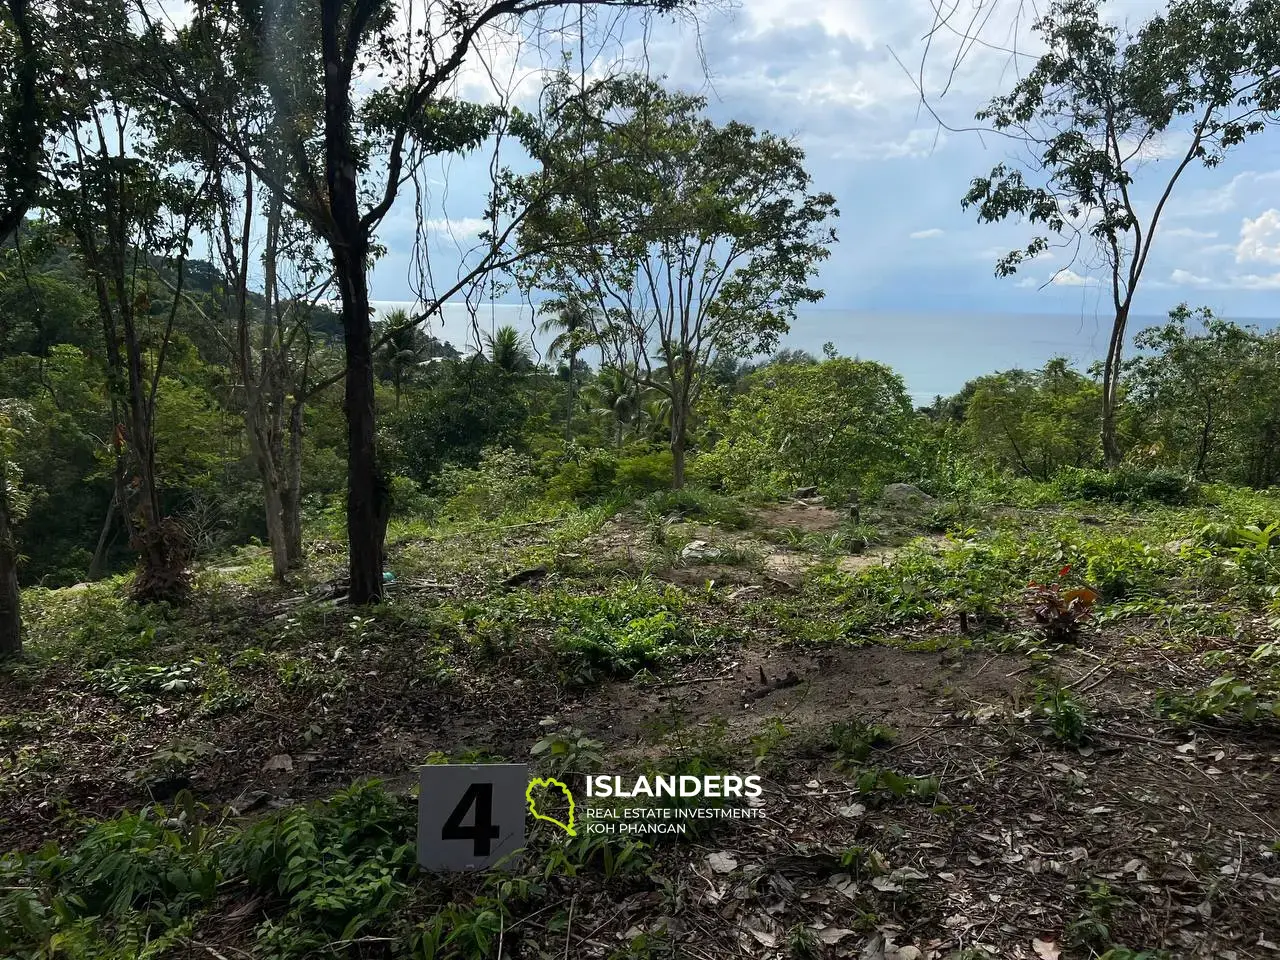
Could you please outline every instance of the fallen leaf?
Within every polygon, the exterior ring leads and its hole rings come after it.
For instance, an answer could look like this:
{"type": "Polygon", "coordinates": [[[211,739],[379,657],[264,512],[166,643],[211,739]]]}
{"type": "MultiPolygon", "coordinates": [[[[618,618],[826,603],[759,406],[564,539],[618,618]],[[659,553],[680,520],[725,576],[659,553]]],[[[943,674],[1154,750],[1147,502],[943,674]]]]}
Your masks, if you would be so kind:
{"type": "Polygon", "coordinates": [[[294,765],[292,757],[287,754],[279,754],[271,757],[264,766],[264,771],[292,771],[294,765]]]}
{"type": "Polygon", "coordinates": [[[707,861],[713,871],[723,874],[729,873],[738,868],[738,861],[728,854],[721,852],[713,852],[707,856],[707,861]]]}
{"type": "Polygon", "coordinates": [[[1032,946],[1036,955],[1044,960],[1059,960],[1061,953],[1061,949],[1054,942],[1038,939],[1033,939],[1032,946]]]}
{"type": "Polygon", "coordinates": [[[854,931],[848,929],[829,926],[820,929],[816,932],[817,938],[826,944],[832,945],[849,936],[853,935],[854,931]]]}

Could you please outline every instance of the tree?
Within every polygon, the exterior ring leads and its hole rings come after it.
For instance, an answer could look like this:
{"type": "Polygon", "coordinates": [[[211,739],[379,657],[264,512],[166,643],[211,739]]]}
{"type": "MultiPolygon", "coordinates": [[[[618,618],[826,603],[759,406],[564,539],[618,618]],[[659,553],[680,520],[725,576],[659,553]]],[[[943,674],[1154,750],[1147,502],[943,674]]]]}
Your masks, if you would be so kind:
{"type": "Polygon", "coordinates": [[[189,591],[186,545],[181,527],[165,514],[157,472],[154,421],[157,396],[178,313],[192,231],[207,202],[206,185],[178,164],[156,136],[156,111],[140,109],[128,65],[115,58],[116,43],[127,29],[127,15],[118,8],[88,8],[65,36],[71,76],[82,78],[63,94],[67,102],[57,124],[58,148],[49,158],[45,205],[75,242],[94,295],[100,323],[112,414],[116,496],[140,562],[132,593],[140,601],[182,601],[189,591]],[[166,304],[159,298],[159,271],[174,276],[173,293],[166,304]]]}
{"type": "Polygon", "coordinates": [[[1192,310],[1184,303],[1170,311],[1168,324],[1141,331],[1135,342],[1144,352],[1126,364],[1126,378],[1138,432],[1149,459],[1200,479],[1222,479],[1261,486],[1275,482],[1280,437],[1280,338],[1218,318],[1207,308],[1192,310]],[[1199,332],[1188,327],[1194,320],[1199,323],[1199,332]]]}
{"type": "Polygon", "coordinates": [[[0,132],[0,232],[0,245],[4,245],[17,230],[36,201],[41,182],[42,148],[48,110],[47,97],[42,92],[42,68],[45,61],[39,35],[46,28],[32,0],[6,0],[0,11],[0,132]]]}
{"type": "Polygon", "coordinates": [[[606,366],[599,370],[594,381],[585,388],[584,394],[592,410],[605,415],[613,433],[616,447],[622,447],[624,427],[634,420],[640,408],[639,389],[636,384],[637,377],[634,371],[628,371],[616,366],[606,366]]]}
{"type": "Polygon", "coordinates": [[[579,296],[570,296],[565,298],[549,300],[540,305],[539,312],[545,317],[539,327],[540,333],[556,333],[548,348],[548,356],[551,361],[563,356],[566,362],[565,441],[571,443],[573,436],[573,412],[577,394],[576,385],[576,368],[580,351],[591,341],[595,327],[594,318],[588,305],[579,296]]]}
{"type": "MultiPolygon", "coordinates": [[[[475,149],[489,136],[499,115],[495,108],[455,100],[445,95],[478,38],[488,30],[512,29],[515,18],[564,4],[566,0],[462,0],[427,4],[427,10],[403,11],[389,0],[319,0],[313,16],[294,6],[284,18],[253,5],[207,8],[175,37],[143,6],[145,28],[137,55],[139,74],[159,97],[179,108],[243,162],[320,234],[329,246],[342,309],[348,453],[347,518],[351,604],[369,604],[383,597],[383,558],[390,489],[378,451],[374,383],[374,346],[368,283],[375,231],[418,166],[429,156],[475,149]],[[226,123],[218,95],[245,59],[266,78],[266,89],[282,122],[279,139],[290,168],[288,182],[272,174],[241,126],[226,123]],[[366,84],[366,64],[376,64],[384,77],[382,85],[366,84]],[[320,104],[321,129],[307,122],[314,104],[320,104]],[[358,89],[375,88],[358,99],[358,89]]],[[[677,0],[583,0],[587,5],[674,9],[677,0]]],[[[453,290],[495,268],[495,257],[487,256],[453,290]]],[[[422,317],[436,312],[451,292],[438,299],[422,317]]]]}
{"type": "Polygon", "coordinates": [[[499,369],[509,374],[522,375],[534,369],[527,339],[509,324],[500,327],[492,334],[486,334],[484,338],[490,361],[499,369]]]}
{"type": "Polygon", "coordinates": [[[22,654],[22,623],[17,574],[18,553],[14,530],[15,524],[23,518],[27,504],[27,499],[21,488],[21,473],[13,462],[16,449],[21,442],[23,421],[30,418],[27,411],[11,401],[0,407],[0,660],[22,654]]]}
{"type": "MultiPolygon", "coordinates": [[[[1101,439],[1106,465],[1115,466],[1123,455],[1117,431],[1125,341],[1132,304],[1145,271],[1159,224],[1183,172],[1196,163],[1213,168],[1233,146],[1263,129],[1280,103],[1280,62],[1273,37],[1280,7],[1275,1],[1174,0],[1166,13],[1153,17],[1134,35],[1126,35],[1100,16],[1100,0],[1057,0],[1034,27],[1047,49],[1009,94],[995,97],[977,116],[1031,151],[1025,170],[999,163],[987,177],[974,178],[962,206],[975,208],[982,223],[1020,216],[1079,249],[1085,241],[1092,246],[1105,273],[1114,317],[1102,377],[1101,439]],[[1176,151],[1167,165],[1148,164],[1149,155],[1165,145],[1176,151]],[[1152,166],[1159,170],[1148,178],[1139,174],[1152,166]]],[[[1020,264],[1047,251],[1049,237],[1041,234],[997,262],[997,276],[1012,275],[1020,264]]]]}
{"type": "Polygon", "coordinates": [[[869,492],[890,480],[901,479],[902,464],[909,458],[915,416],[903,380],[883,364],[839,357],[819,363],[792,362],[769,366],[748,376],[726,410],[710,427],[720,438],[700,462],[703,469],[721,477],[730,489],[770,489],[789,492],[799,486],[816,485],[831,499],[869,492]]]}
{"type": "Polygon", "coordinates": [[[1100,451],[1096,426],[1101,403],[1101,390],[1095,382],[1069,367],[1066,360],[1055,357],[1039,371],[1012,370],[980,377],[965,386],[964,427],[969,447],[978,459],[996,468],[1014,471],[1046,482],[1062,467],[1096,466],[1100,451]]]}
{"type": "Polygon", "coordinates": [[[411,319],[406,311],[397,309],[388,313],[383,323],[381,343],[376,352],[379,376],[392,381],[395,397],[395,409],[399,411],[402,388],[423,365],[437,359],[457,354],[452,347],[426,335],[411,319]]]}
{"type": "Polygon", "coordinates": [[[825,221],[836,212],[831,194],[811,192],[801,149],[786,140],[735,121],[720,127],[702,115],[705,99],[664,90],[657,82],[637,76],[609,79],[586,86],[564,73],[547,87],[560,128],[551,136],[538,129],[525,131],[526,144],[542,168],[515,185],[516,205],[531,208],[519,231],[519,243],[529,253],[520,277],[524,286],[589,300],[598,311],[602,343],[630,344],[630,355],[620,348],[610,360],[621,370],[635,357],[641,385],[660,391],[671,400],[671,444],[676,488],[683,485],[690,418],[710,366],[719,356],[742,357],[770,350],[788,326],[798,303],[817,301],[823,294],[808,283],[836,237],[825,221]],[[545,250],[551,238],[572,238],[572,244],[545,250]]]}

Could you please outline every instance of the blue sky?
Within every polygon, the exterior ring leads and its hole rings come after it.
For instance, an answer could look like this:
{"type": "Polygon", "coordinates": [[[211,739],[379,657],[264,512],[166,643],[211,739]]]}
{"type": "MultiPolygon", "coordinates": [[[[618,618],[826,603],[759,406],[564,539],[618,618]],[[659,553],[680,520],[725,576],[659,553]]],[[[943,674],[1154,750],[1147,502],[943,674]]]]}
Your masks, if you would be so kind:
{"type": "MultiPolygon", "coordinates": [[[[743,0],[735,11],[703,14],[699,32],[686,25],[654,24],[646,44],[651,73],[665,75],[671,85],[705,93],[716,119],[735,119],[793,137],[804,147],[816,187],[837,195],[839,241],[820,275],[825,311],[891,312],[905,316],[944,313],[960,316],[1056,314],[1092,327],[1107,316],[1108,293],[1087,260],[1070,265],[1061,252],[1023,267],[1015,278],[995,279],[992,265],[999,254],[1026,241],[1031,232],[1016,224],[982,225],[959,205],[970,178],[1013,156],[1007,142],[973,133],[947,133],[919,106],[917,93],[893,54],[915,69],[932,9],[928,0],[743,0]]],[[[1134,313],[1157,317],[1182,300],[1237,318],[1280,317],[1280,133],[1269,131],[1240,148],[1215,170],[1190,170],[1181,182],[1158,234],[1134,313]]],[[[473,245],[489,179],[489,156],[477,155],[428,168],[428,251],[437,281],[455,275],[459,251],[473,245]]],[[[1013,82],[1009,55],[976,48],[937,108],[951,126],[971,125],[974,109],[1013,82]]],[[[374,268],[373,297],[387,302],[411,299],[410,254],[417,217],[411,199],[392,211],[380,236],[391,252],[374,268]]],[[[1176,135],[1156,149],[1138,179],[1137,196],[1149,202],[1179,146],[1176,135]]],[[[997,0],[1004,5],[983,35],[999,43],[1017,34],[1022,49],[1031,49],[1025,24],[1010,21],[1018,0],[997,0]]],[[[1144,0],[1112,0],[1111,17],[1136,23],[1157,4],[1144,0]]],[[[537,65],[527,56],[500,51],[485,58],[514,74],[537,65]]],[[[463,95],[487,97],[487,77],[473,62],[462,82],[463,95]]],[[[925,85],[936,92],[950,43],[942,41],[925,85]]],[[[641,52],[635,23],[623,35],[622,46],[632,57],[641,52]]],[[[518,306],[494,307],[498,323],[521,315],[518,306]]],[[[483,305],[483,326],[487,328],[491,307],[483,305]]]]}

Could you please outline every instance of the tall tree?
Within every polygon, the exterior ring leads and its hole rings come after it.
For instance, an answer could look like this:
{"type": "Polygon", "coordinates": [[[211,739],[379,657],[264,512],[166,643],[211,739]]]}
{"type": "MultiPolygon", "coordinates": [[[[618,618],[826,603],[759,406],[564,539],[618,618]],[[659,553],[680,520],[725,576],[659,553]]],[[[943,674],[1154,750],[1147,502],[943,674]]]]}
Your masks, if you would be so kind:
{"type": "MultiPolygon", "coordinates": [[[[517,32],[520,17],[565,4],[565,0],[431,0],[415,9],[385,0],[317,0],[313,7],[296,1],[269,11],[252,4],[209,7],[175,38],[141,0],[146,26],[137,56],[139,73],[158,96],[178,106],[242,160],[325,238],[331,253],[343,316],[348,457],[347,514],[351,603],[364,604],[382,599],[384,540],[389,507],[389,486],[378,454],[374,384],[374,344],[368,282],[375,232],[415,169],[430,155],[475,149],[490,134],[497,111],[445,96],[481,36],[492,31],[517,32]],[[267,78],[267,90],[284,122],[280,139],[291,166],[289,183],[272,175],[240,128],[224,124],[216,99],[207,96],[236,59],[246,59],[267,78]],[[319,130],[306,123],[298,102],[318,97],[323,120],[319,130]]],[[[675,9],[679,0],[583,0],[578,5],[675,9]]],[[[494,268],[494,258],[484,258],[472,276],[494,268]]]]}
{"type": "MultiPolygon", "coordinates": [[[[1117,428],[1123,356],[1131,308],[1147,267],[1158,226],[1185,171],[1194,164],[1215,167],[1232,147],[1262,130],[1280,107],[1280,53],[1275,24],[1280,21],[1280,3],[1270,0],[1177,0],[1130,36],[1102,17],[1100,0],[1057,0],[1033,27],[1047,49],[1009,94],[995,97],[977,116],[1031,151],[1032,159],[1022,167],[999,163],[988,176],[974,179],[962,202],[987,223],[1020,216],[1079,250],[1084,242],[1092,246],[1105,270],[1113,317],[1102,380],[1101,439],[1106,464],[1117,465],[1123,453],[1117,428]],[[1174,151],[1166,164],[1147,163],[1162,150],[1174,151]]],[[[1042,234],[998,261],[996,275],[1009,276],[1026,260],[1047,251],[1050,237],[1042,234]]]]}
{"type": "MultiPolygon", "coordinates": [[[[519,203],[533,205],[520,230],[520,241],[530,253],[521,275],[526,286],[589,300],[600,313],[605,342],[630,343],[640,358],[640,382],[670,399],[674,487],[683,486],[690,419],[710,364],[719,356],[747,356],[772,349],[793,318],[796,305],[823,297],[809,282],[836,236],[826,222],[836,211],[832,195],[812,192],[801,149],[791,142],[735,121],[720,127],[704,116],[705,99],[666,91],[656,82],[636,75],[585,85],[563,74],[547,90],[563,123],[554,137],[528,132],[526,142],[542,168],[518,184],[519,203]],[[574,245],[544,250],[550,237],[575,238],[574,245]],[[534,199],[546,191],[553,196],[543,203],[534,199]]],[[[621,353],[611,360],[623,370],[630,358],[621,353]]]]}
{"type": "Polygon", "coordinates": [[[555,333],[554,337],[548,346],[548,356],[551,361],[563,356],[566,365],[565,436],[566,442],[571,441],[573,436],[573,413],[577,394],[576,369],[579,353],[593,338],[595,327],[593,314],[588,306],[577,296],[549,300],[540,305],[539,311],[544,317],[538,328],[543,333],[555,333]]]}
{"type": "Polygon", "coordinates": [[[399,410],[403,386],[413,378],[423,365],[436,359],[457,354],[451,347],[427,335],[411,318],[406,311],[399,309],[388,313],[383,323],[376,354],[376,360],[379,374],[392,382],[395,396],[395,409],[399,410]]]}
{"type": "Polygon", "coordinates": [[[32,0],[6,0],[0,8],[0,164],[0,245],[6,244],[35,203],[41,179],[42,147],[46,126],[48,105],[42,91],[41,71],[45,60],[39,34],[46,28],[32,0]]]}
{"type": "Polygon", "coordinates": [[[21,488],[21,474],[14,462],[14,453],[22,438],[22,420],[28,414],[18,405],[10,401],[0,406],[0,660],[22,654],[22,622],[17,573],[18,551],[13,527],[25,512],[26,500],[21,488]]]}

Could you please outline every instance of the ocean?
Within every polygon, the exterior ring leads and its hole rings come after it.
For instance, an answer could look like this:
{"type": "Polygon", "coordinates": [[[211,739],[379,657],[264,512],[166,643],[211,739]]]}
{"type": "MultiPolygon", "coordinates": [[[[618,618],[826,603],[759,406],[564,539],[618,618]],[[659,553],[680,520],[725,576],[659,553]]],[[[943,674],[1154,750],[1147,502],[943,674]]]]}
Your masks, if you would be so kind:
{"type": "MultiPolygon", "coordinates": [[[[820,358],[823,344],[831,341],[840,354],[885,363],[902,375],[915,402],[926,405],[934,396],[954,394],[970,379],[983,374],[1016,367],[1037,368],[1055,356],[1064,356],[1082,368],[1104,357],[1110,330],[1110,317],[1104,315],[1066,314],[1027,314],[865,311],[827,308],[802,308],[781,346],[807,350],[820,358]]],[[[433,323],[431,333],[460,346],[475,347],[477,329],[482,333],[508,323],[529,334],[540,354],[549,338],[537,333],[532,310],[527,304],[482,303],[473,315],[461,304],[446,304],[443,323],[433,323]]],[[[1159,316],[1134,316],[1130,321],[1129,343],[1140,329],[1165,322],[1159,316]]],[[[1276,319],[1231,318],[1269,330],[1280,324],[1276,319]]],[[[376,301],[380,313],[396,307],[409,308],[413,305],[396,301],[376,301]]]]}

